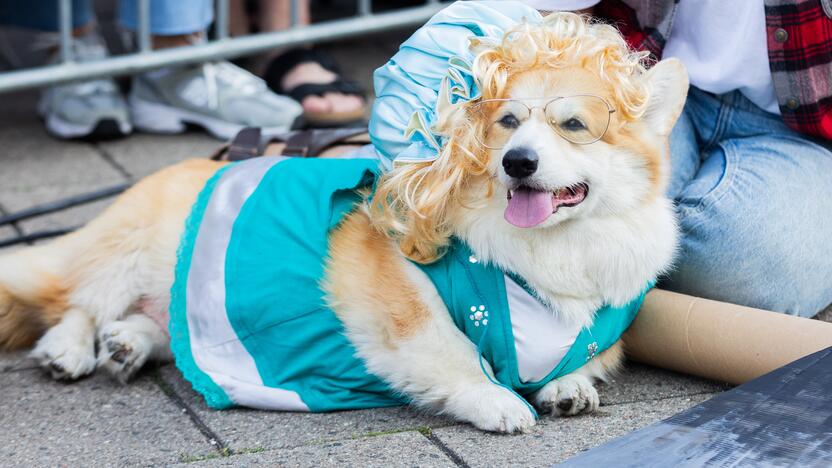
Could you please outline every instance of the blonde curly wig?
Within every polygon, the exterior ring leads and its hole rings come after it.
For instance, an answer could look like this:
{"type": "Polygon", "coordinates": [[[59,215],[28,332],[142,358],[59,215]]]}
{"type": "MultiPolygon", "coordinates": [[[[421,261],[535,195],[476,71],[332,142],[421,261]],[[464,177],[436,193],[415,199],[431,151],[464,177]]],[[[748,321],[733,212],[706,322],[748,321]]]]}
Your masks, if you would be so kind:
{"type": "MultiPolygon", "coordinates": [[[[488,184],[488,197],[492,192],[487,172],[490,152],[477,142],[476,135],[484,134],[487,123],[468,109],[478,100],[441,108],[432,130],[445,139],[438,159],[428,162],[400,164],[381,177],[369,205],[371,218],[375,227],[396,239],[403,254],[417,263],[430,263],[441,257],[452,235],[452,224],[449,216],[454,208],[474,204],[476,200],[466,199],[466,187],[475,182],[488,184]]],[[[542,67],[554,68],[579,67],[593,71],[609,88],[618,117],[623,122],[638,119],[645,110],[649,94],[647,84],[640,77],[645,71],[646,53],[632,51],[614,27],[571,13],[563,12],[551,14],[538,24],[522,23],[506,32],[499,41],[473,40],[471,46],[475,54],[473,73],[482,99],[505,98],[512,74],[542,67]]]]}

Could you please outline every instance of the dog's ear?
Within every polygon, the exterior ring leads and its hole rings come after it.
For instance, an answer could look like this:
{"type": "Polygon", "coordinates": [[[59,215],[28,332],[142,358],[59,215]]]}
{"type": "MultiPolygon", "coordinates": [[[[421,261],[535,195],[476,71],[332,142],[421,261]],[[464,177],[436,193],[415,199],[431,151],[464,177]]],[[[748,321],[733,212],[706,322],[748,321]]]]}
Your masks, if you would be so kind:
{"type": "Polygon", "coordinates": [[[647,80],[651,91],[647,108],[643,119],[649,127],[664,136],[669,135],[684,106],[689,84],[687,72],[681,61],[675,58],[669,58],[659,62],[648,71],[643,78],[647,80]]]}

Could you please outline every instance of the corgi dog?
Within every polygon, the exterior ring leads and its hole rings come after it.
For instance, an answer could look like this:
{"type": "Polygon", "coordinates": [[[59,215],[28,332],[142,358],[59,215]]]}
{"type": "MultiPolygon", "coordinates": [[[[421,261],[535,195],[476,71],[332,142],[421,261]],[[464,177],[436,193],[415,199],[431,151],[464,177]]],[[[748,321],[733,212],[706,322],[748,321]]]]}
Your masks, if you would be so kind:
{"type": "Polygon", "coordinates": [[[11,350],[34,346],[31,355],[55,379],[77,379],[101,367],[124,383],[148,361],[175,361],[212,407],[239,405],[276,409],[321,411],[409,403],[443,413],[487,431],[522,432],[536,424],[536,409],[565,416],[597,410],[600,401],[594,383],[618,369],[623,357],[620,329],[602,346],[595,337],[572,352],[586,332],[612,320],[669,268],[678,242],[673,206],[664,194],[670,166],[668,138],[686,99],[688,80],[681,62],[668,58],[646,70],[643,54],[630,50],[615,28],[569,13],[555,13],[538,24],[520,24],[495,43],[476,43],[472,70],[482,96],[443,108],[433,129],[444,141],[437,160],[399,164],[381,174],[368,162],[296,159],[260,158],[236,164],[193,159],[162,170],[140,181],[88,225],[53,242],[21,249],[0,258],[0,347],[11,350]],[[309,180],[319,192],[331,175],[337,188],[325,193],[328,202],[347,192],[349,202],[336,218],[317,211],[340,203],[299,206],[274,198],[292,195],[259,188],[273,179],[292,186],[293,180],[309,180]],[[293,247],[273,245],[276,228],[289,229],[312,213],[330,223],[311,236],[286,235],[293,247]],[[323,250],[299,259],[296,255],[314,240],[323,250]],[[259,324],[268,315],[291,309],[299,313],[259,324]],[[260,281],[258,261],[276,277],[260,281]],[[345,192],[338,176],[357,173],[345,192]],[[308,311],[294,305],[309,295],[314,296],[308,311]],[[493,282],[477,287],[477,274],[493,282]],[[217,221],[236,209],[226,226],[217,221]]]}

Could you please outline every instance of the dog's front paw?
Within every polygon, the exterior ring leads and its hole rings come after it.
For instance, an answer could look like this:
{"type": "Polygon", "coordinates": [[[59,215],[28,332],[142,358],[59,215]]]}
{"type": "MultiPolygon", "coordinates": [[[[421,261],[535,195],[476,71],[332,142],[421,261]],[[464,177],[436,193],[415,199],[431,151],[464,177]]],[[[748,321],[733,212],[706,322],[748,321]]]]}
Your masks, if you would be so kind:
{"type": "Polygon", "coordinates": [[[130,325],[123,322],[112,322],[102,327],[99,336],[99,344],[98,365],[106,370],[117,380],[122,383],[126,383],[146,362],[152,350],[152,344],[145,334],[131,330],[130,325]]]}
{"type": "Polygon", "coordinates": [[[504,388],[488,383],[469,388],[464,394],[450,400],[446,411],[482,430],[503,433],[528,432],[535,424],[535,418],[527,405],[521,398],[504,388]]]}
{"type": "Polygon", "coordinates": [[[573,416],[582,412],[591,413],[598,409],[600,401],[597,391],[591,381],[586,376],[575,374],[569,374],[547,384],[533,396],[533,402],[541,411],[560,416],[573,416]]]}
{"type": "Polygon", "coordinates": [[[50,329],[40,339],[30,354],[30,357],[36,360],[38,364],[56,380],[74,380],[94,372],[96,365],[94,343],[92,339],[71,333],[67,328],[58,326],[50,329]]]}

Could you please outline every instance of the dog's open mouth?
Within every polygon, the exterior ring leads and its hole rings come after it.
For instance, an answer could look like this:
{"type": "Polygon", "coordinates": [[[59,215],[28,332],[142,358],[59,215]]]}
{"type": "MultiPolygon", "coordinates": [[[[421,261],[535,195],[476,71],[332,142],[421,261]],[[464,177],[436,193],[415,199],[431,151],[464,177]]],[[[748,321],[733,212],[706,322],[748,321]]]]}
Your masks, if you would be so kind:
{"type": "Polygon", "coordinates": [[[512,225],[523,228],[535,227],[545,221],[548,217],[557,212],[560,207],[571,207],[580,204],[586,197],[588,193],[588,185],[584,183],[579,183],[571,186],[559,188],[552,192],[539,190],[525,186],[520,186],[507,192],[508,205],[504,214],[505,219],[512,225]]]}

